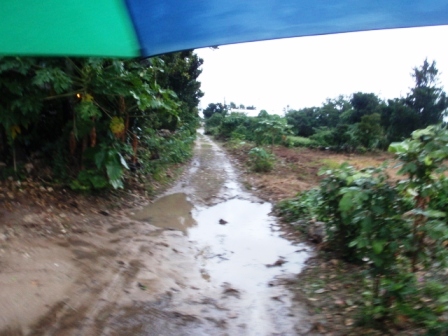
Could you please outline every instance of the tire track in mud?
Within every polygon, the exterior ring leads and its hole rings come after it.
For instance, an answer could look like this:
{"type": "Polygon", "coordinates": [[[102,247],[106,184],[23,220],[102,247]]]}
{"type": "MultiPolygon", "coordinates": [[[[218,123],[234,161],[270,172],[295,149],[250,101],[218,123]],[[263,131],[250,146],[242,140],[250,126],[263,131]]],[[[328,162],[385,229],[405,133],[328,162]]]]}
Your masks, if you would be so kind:
{"type": "MultiPolygon", "coordinates": [[[[203,238],[194,235],[193,231],[202,224],[193,223],[190,228],[182,229],[183,234],[175,244],[179,246],[188,239],[190,255],[184,262],[190,265],[187,278],[182,280],[191,285],[184,285],[182,289],[170,288],[165,293],[159,292],[159,296],[167,295],[170,299],[163,308],[153,302],[135,300],[131,309],[128,305],[127,310],[133,311],[134,325],[130,330],[138,335],[275,335],[301,335],[310,331],[311,324],[304,320],[305,313],[303,308],[292,303],[290,294],[281,285],[288,277],[288,270],[278,272],[273,268],[268,270],[267,263],[263,264],[258,263],[250,272],[256,271],[255,277],[265,274],[260,278],[246,284],[237,278],[251,278],[244,271],[229,278],[223,273],[232,272],[221,266],[229,261],[228,255],[234,252],[224,248],[223,253],[213,253],[214,247],[207,245],[206,240],[214,241],[215,246],[221,244],[220,240],[231,240],[218,230],[218,216],[207,225],[212,229],[203,238]],[[162,309],[164,317],[151,318],[155,308],[158,313],[162,309]],[[183,316],[181,325],[171,316],[183,316]],[[282,277],[273,280],[276,274],[282,277]],[[253,291],[251,286],[256,287],[253,291]]],[[[167,206],[166,211],[173,211],[170,199],[183,192],[194,205],[191,216],[198,221],[203,213],[215,209],[228,202],[236,202],[238,207],[249,208],[256,213],[261,209],[256,206],[263,207],[266,217],[270,211],[270,205],[241,190],[236,173],[223,151],[208,138],[200,135],[195,150],[195,155],[191,165],[177,185],[147,209],[149,213],[139,218],[146,218],[156,226],[159,219],[154,212],[154,208],[167,206]]],[[[121,313],[109,322],[109,326],[129,326],[129,314],[121,313]]],[[[294,263],[302,263],[307,256],[303,255],[296,260],[287,256],[291,266],[290,270],[300,271],[301,265],[294,267],[294,263]]],[[[274,226],[273,220],[268,220],[266,235],[274,235],[270,226],[274,226]]],[[[229,209],[225,209],[219,216],[228,216],[232,209],[231,205],[229,209]]],[[[269,248],[278,248],[274,244],[269,247],[269,239],[275,242],[273,237],[266,240],[269,248]]],[[[162,255],[158,257],[170,263],[171,259],[162,255]]],[[[247,221],[256,215],[248,213],[247,221]]],[[[293,247],[290,253],[297,253],[297,248],[293,247]]],[[[183,221],[192,222],[184,217],[183,221]]],[[[244,270],[246,265],[238,270],[244,270]]]]}
{"type": "Polygon", "coordinates": [[[105,240],[106,236],[97,235],[92,237],[83,237],[83,239],[70,239],[60,244],[70,249],[73,254],[73,261],[78,268],[78,276],[72,289],[65,294],[65,298],[57,303],[31,327],[29,335],[95,335],[95,332],[84,332],[85,326],[89,324],[90,316],[96,316],[99,309],[103,302],[113,300],[113,292],[123,283],[123,279],[132,278],[138,271],[138,260],[131,260],[128,267],[120,268],[120,264],[115,264],[115,260],[122,257],[124,253],[118,252],[127,250],[121,248],[113,250],[113,246],[105,240]]]}
{"type": "MultiPolygon", "coordinates": [[[[283,285],[291,274],[299,272],[307,255],[286,241],[280,242],[274,219],[268,216],[270,205],[243,191],[238,182],[237,173],[223,151],[205,135],[198,134],[193,160],[176,185],[165,194],[168,199],[173,195],[181,193],[187,196],[175,200],[184,213],[177,216],[183,224],[159,228],[153,215],[146,217],[144,221],[129,219],[145,209],[137,209],[120,218],[109,218],[108,224],[91,234],[68,240],[63,244],[72,251],[74,263],[79,271],[74,286],[25,334],[55,336],[142,335],[310,335],[311,323],[307,321],[303,308],[291,300],[292,295],[283,285]],[[273,252],[259,259],[264,253],[256,252],[254,257],[243,248],[259,248],[273,252]],[[278,256],[286,261],[278,267],[266,267],[267,264],[274,264],[278,256]],[[252,213],[240,212],[246,208],[252,213]],[[225,224],[220,224],[219,219],[224,219],[225,224]],[[182,207],[178,202],[186,202],[182,207]]],[[[175,213],[172,202],[165,213],[175,213]]]]}

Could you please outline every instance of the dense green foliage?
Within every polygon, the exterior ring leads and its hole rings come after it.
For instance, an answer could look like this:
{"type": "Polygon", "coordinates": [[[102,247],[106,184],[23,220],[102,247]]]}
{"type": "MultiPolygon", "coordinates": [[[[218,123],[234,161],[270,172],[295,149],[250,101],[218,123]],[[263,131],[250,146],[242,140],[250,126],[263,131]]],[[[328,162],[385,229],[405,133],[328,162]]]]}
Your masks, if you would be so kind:
{"type": "Polygon", "coordinates": [[[437,78],[438,72],[434,61],[431,65],[426,59],[421,67],[412,69],[415,85],[405,98],[400,98],[382,101],[373,93],[354,93],[349,100],[341,96],[336,99],[329,99],[320,107],[313,107],[287,111],[285,116],[295,135],[305,137],[309,137],[320,146],[340,151],[368,150],[378,148],[385,149],[392,141],[400,141],[410,136],[415,129],[442,122],[448,106],[448,100],[442,88],[438,86],[437,78]]]}
{"type": "Polygon", "coordinates": [[[290,133],[290,128],[285,119],[277,115],[270,115],[265,111],[261,111],[257,117],[250,117],[243,113],[233,112],[228,115],[224,115],[220,113],[216,113],[206,120],[205,125],[205,130],[207,134],[211,134],[219,138],[226,139],[235,139],[252,141],[259,145],[275,144],[284,143],[287,139],[286,135],[290,133]]]}
{"type": "MultiPolygon", "coordinates": [[[[191,50],[141,61],[133,60],[90,58],[29,58],[7,57],[0,58],[0,90],[2,97],[0,104],[0,160],[6,163],[8,167],[13,166],[17,174],[21,165],[32,160],[33,164],[42,165],[48,164],[52,167],[53,178],[70,185],[73,189],[88,190],[111,186],[122,188],[126,170],[139,168],[145,173],[156,173],[164,164],[184,161],[190,154],[189,148],[199,122],[197,106],[202,93],[197,78],[201,72],[199,68],[202,62],[191,50]]],[[[10,173],[11,169],[2,170],[3,175],[10,173]]]]}
{"type": "Polygon", "coordinates": [[[287,144],[295,140],[288,140],[287,136],[290,132],[290,126],[288,126],[285,119],[277,115],[269,115],[266,111],[262,110],[257,117],[250,117],[245,114],[240,112],[233,112],[228,115],[217,113],[212,114],[205,122],[205,130],[206,134],[212,134],[218,138],[240,143],[244,141],[254,142],[256,146],[248,151],[249,163],[253,172],[268,172],[272,170],[274,166],[275,157],[270,151],[262,146],[281,144],[287,144]]]}
{"type": "Polygon", "coordinates": [[[291,221],[303,218],[316,218],[326,223],[326,246],[347,260],[365,263],[367,275],[364,294],[365,298],[364,319],[369,321],[395,317],[399,315],[406,316],[423,325],[434,335],[440,335],[448,329],[448,324],[439,319],[441,313],[448,311],[448,297],[444,291],[447,279],[433,276],[443,272],[447,264],[448,221],[446,211],[448,207],[447,188],[447,179],[442,173],[447,168],[444,164],[448,158],[448,130],[440,126],[432,126],[413,132],[411,138],[399,143],[393,143],[388,149],[395,154],[402,164],[399,174],[406,175],[406,179],[394,182],[389,179],[384,168],[367,168],[359,171],[345,164],[338,168],[321,172],[325,176],[318,188],[301,194],[294,199],[280,203],[278,209],[283,216],[291,221]]]}
{"type": "Polygon", "coordinates": [[[362,153],[369,150],[381,149],[385,150],[391,142],[401,141],[410,136],[412,132],[419,128],[443,122],[443,117],[447,115],[448,99],[437,81],[438,72],[434,61],[431,65],[426,59],[421,67],[413,69],[413,76],[415,80],[415,86],[405,98],[399,98],[383,101],[373,93],[356,92],[349,98],[340,96],[336,99],[329,99],[320,107],[310,107],[297,110],[287,110],[284,117],[269,114],[262,109],[257,117],[249,117],[243,113],[230,111],[236,106],[233,102],[229,106],[219,103],[211,104],[203,111],[206,122],[206,132],[224,139],[237,138],[255,142],[258,146],[264,144],[282,144],[289,146],[323,148],[339,151],[352,152],[356,151],[362,153]]]}
{"type": "Polygon", "coordinates": [[[362,294],[364,303],[361,321],[369,323],[404,317],[425,328],[431,335],[442,335],[448,328],[445,316],[448,312],[447,279],[445,270],[447,259],[448,225],[448,179],[443,173],[448,155],[448,131],[442,124],[447,111],[448,99],[437,83],[437,71],[435,64],[425,61],[422,67],[414,69],[415,86],[406,97],[385,101],[370,93],[355,93],[349,99],[342,97],[326,101],[323,106],[287,111],[284,117],[269,114],[262,110],[257,117],[249,117],[242,113],[211,113],[205,122],[206,133],[234,142],[251,141],[257,146],[247,153],[253,171],[269,171],[272,167],[272,155],[260,146],[285,145],[362,152],[369,150],[390,148],[402,165],[399,173],[405,176],[400,181],[390,180],[385,166],[358,170],[346,164],[321,171],[323,178],[318,188],[302,193],[293,199],[280,202],[276,208],[282,216],[308,235],[312,231],[315,220],[325,222],[325,248],[345,260],[359,265],[367,273],[362,294]]]}
{"type": "Polygon", "coordinates": [[[226,106],[221,103],[210,103],[203,111],[204,118],[208,119],[216,114],[219,114],[224,116],[228,113],[228,109],[227,106],[226,106]]]}

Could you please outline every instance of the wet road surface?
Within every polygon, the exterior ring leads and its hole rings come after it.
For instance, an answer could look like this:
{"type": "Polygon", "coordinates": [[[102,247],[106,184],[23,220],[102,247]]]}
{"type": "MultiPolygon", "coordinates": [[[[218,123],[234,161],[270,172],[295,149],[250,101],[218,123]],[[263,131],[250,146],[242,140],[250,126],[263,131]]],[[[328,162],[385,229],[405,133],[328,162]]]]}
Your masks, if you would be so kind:
{"type": "Polygon", "coordinates": [[[237,181],[237,174],[222,150],[207,137],[200,135],[197,144],[195,158],[190,169],[176,186],[157,201],[135,214],[134,219],[146,220],[159,227],[181,231],[196,249],[195,258],[202,278],[213,295],[205,299],[220,302],[217,310],[226,312],[208,318],[220,321],[216,334],[245,335],[293,335],[306,331],[308,327],[300,307],[292,307],[291,299],[287,290],[272,285],[276,280],[299,273],[307,256],[303,246],[296,246],[280,237],[275,225],[275,218],[269,215],[272,209],[272,204],[258,200],[243,190],[237,181]]]}
{"type": "Polygon", "coordinates": [[[52,267],[59,262],[66,271],[59,272],[60,284],[57,288],[62,292],[52,297],[46,295],[46,313],[39,318],[6,320],[3,325],[4,334],[20,335],[181,335],[310,335],[311,324],[299,302],[292,301],[292,293],[282,284],[301,270],[309,253],[306,246],[295,245],[281,237],[274,217],[270,216],[272,205],[256,198],[240,186],[236,170],[220,147],[203,134],[198,134],[193,160],[177,184],[153,203],[142,209],[133,209],[118,220],[109,223],[81,239],[73,239],[63,246],[70,249],[73,258],[66,258],[67,265],[57,260],[52,261],[52,267]]]}

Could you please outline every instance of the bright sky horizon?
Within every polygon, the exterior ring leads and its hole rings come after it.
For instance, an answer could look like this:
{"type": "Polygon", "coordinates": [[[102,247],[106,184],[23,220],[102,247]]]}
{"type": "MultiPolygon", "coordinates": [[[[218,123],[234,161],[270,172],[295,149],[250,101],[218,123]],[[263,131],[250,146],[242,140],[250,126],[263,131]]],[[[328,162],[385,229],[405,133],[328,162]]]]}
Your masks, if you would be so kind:
{"type": "Polygon", "coordinates": [[[221,46],[217,49],[205,48],[196,50],[197,55],[204,59],[203,71],[199,78],[201,89],[205,94],[201,101],[200,107],[205,108],[210,103],[222,102],[256,106],[256,110],[252,114],[257,114],[262,108],[271,113],[281,113],[288,105],[290,109],[298,109],[306,107],[321,106],[327,98],[335,98],[341,95],[348,96],[356,92],[374,93],[383,99],[404,97],[414,85],[411,75],[414,67],[420,67],[426,58],[431,62],[434,60],[439,71],[439,83],[448,91],[448,46],[445,41],[448,36],[448,26],[385,30],[303,37],[221,46]]]}

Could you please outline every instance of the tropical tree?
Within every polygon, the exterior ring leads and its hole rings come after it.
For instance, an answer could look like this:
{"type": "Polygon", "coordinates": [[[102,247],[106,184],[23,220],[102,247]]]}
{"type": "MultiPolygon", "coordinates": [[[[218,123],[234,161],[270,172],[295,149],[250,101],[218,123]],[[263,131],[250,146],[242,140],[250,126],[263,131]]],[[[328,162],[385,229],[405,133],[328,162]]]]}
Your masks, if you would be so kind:
{"type": "Polygon", "coordinates": [[[171,90],[175,92],[180,102],[178,118],[171,118],[170,123],[165,127],[173,130],[183,124],[189,124],[196,125],[199,117],[197,107],[204,94],[200,89],[201,83],[197,80],[202,71],[201,67],[203,63],[203,59],[199,58],[192,50],[185,51],[163,55],[159,58],[164,62],[163,71],[157,75],[157,80],[160,86],[171,90]]]}
{"type": "Polygon", "coordinates": [[[396,141],[401,141],[410,136],[412,132],[418,128],[419,126],[420,119],[418,115],[406,102],[406,98],[396,98],[392,100],[388,100],[387,105],[382,109],[381,122],[388,141],[390,143],[396,141]]]}
{"type": "MultiPolygon", "coordinates": [[[[110,185],[116,188],[123,186],[122,179],[129,162],[136,163],[139,145],[146,136],[171,120],[175,120],[177,128],[192,115],[194,121],[194,106],[200,94],[194,78],[190,80],[192,89],[189,91],[178,89],[183,98],[179,99],[175,92],[159,85],[163,78],[166,83],[178,83],[170,77],[161,78],[166,72],[165,64],[159,57],[146,61],[92,58],[28,58],[6,57],[0,59],[0,90],[3,96],[0,106],[0,138],[3,145],[0,149],[0,158],[6,162],[15,161],[16,146],[25,154],[38,150],[44,155],[52,158],[51,162],[58,167],[59,176],[64,169],[67,176],[76,177],[71,184],[74,189],[101,188],[110,185]]],[[[190,67],[192,73],[198,63],[190,67]]],[[[185,71],[183,67],[179,66],[177,71],[185,71]]],[[[176,70],[169,75],[176,77],[176,70]]]]}
{"type": "Polygon", "coordinates": [[[430,64],[426,58],[422,66],[418,68],[414,68],[412,76],[415,81],[415,87],[411,89],[411,91],[406,100],[407,105],[418,115],[420,128],[435,124],[442,122],[443,118],[447,114],[448,100],[443,89],[439,86],[438,77],[438,70],[436,67],[436,62],[434,61],[430,64]]]}
{"type": "Polygon", "coordinates": [[[345,96],[340,96],[335,99],[327,99],[325,103],[316,111],[316,122],[319,127],[334,127],[341,123],[341,117],[342,113],[346,112],[351,110],[352,106],[350,102],[343,97],[345,96]]]}
{"type": "Polygon", "coordinates": [[[219,113],[223,115],[226,115],[228,111],[226,106],[221,103],[210,103],[203,111],[204,118],[208,119],[209,118],[214,114],[217,113],[219,113]]]}
{"type": "Polygon", "coordinates": [[[255,140],[258,145],[264,144],[270,142],[272,146],[277,142],[277,143],[281,141],[282,136],[289,134],[291,126],[287,124],[286,119],[276,115],[271,115],[271,116],[260,118],[256,124],[255,135],[256,136],[255,140]]]}
{"type": "Polygon", "coordinates": [[[379,97],[372,93],[366,93],[358,92],[353,94],[350,100],[351,106],[352,104],[352,109],[344,113],[344,118],[346,122],[350,124],[354,124],[360,122],[362,117],[366,115],[377,113],[381,114],[382,103],[379,97]]]}
{"type": "Polygon", "coordinates": [[[380,115],[377,113],[369,114],[362,117],[360,122],[354,125],[353,135],[355,139],[355,143],[358,147],[360,145],[367,149],[374,149],[380,147],[383,141],[383,130],[380,123],[381,119],[380,115]]]}
{"type": "Polygon", "coordinates": [[[265,110],[264,109],[260,111],[258,115],[259,118],[265,118],[269,117],[269,113],[265,110]]]}
{"type": "Polygon", "coordinates": [[[294,134],[305,137],[312,136],[315,132],[315,128],[319,126],[316,116],[318,112],[319,108],[315,107],[311,107],[309,108],[305,108],[298,110],[288,110],[285,115],[288,124],[292,126],[292,131],[293,129],[294,134]]]}

